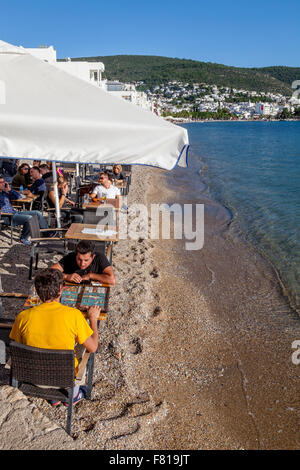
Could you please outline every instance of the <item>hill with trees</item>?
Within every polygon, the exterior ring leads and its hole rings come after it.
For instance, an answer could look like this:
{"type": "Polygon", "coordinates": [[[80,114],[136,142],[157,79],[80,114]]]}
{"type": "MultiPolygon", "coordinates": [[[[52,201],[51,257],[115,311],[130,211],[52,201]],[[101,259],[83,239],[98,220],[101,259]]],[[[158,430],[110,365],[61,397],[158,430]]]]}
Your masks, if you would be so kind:
{"type": "Polygon", "coordinates": [[[105,77],[109,80],[118,80],[122,82],[143,82],[145,88],[152,88],[157,85],[177,80],[182,82],[214,84],[218,86],[223,86],[252,91],[279,93],[286,96],[290,96],[293,91],[291,87],[292,80],[300,79],[300,68],[282,67],[248,68],[233,67],[207,62],[184,59],[155,56],[131,55],[116,55],[114,56],[104,56],[73,58],[72,61],[99,61],[105,63],[105,77]]]}

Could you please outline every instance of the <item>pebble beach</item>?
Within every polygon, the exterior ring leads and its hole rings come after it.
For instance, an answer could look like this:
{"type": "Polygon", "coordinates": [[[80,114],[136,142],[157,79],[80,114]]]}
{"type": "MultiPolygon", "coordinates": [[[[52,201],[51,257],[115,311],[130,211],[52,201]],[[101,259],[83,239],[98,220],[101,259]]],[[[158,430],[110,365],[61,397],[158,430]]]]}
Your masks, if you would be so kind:
{"type": "MultiPolygon", "coordinates": [[[[109,313],[106,322],[100,322],[100,343],[95,358],[94,383],[91,402],[86,400],[75,406],[72,423],[72,437],[48,439],[47,443],[35,439],[10,441],[0,422],[0,433],[3,449],[40,448],[64,449],[68,441],[69,448],[89,450],[193,449],[198,450],[227,449],[299,449],[299,367],[292,363],[292,341],[299,339],[299,316],[289,305],[281,284],[272,267],[248,245],[232,236],[230,230],[230,218],[225,208],[204,198],[200,203],[205,203],[205,244],[198,252],[184,250],[183,240],[153,240],[145,238],[120,240],[114,247],[113,262],[117,283],[111,290],[109,313]]],[[[176,200],[176,188],[167,183],[164,170],[133,166],[132,183],[128,197],[129,213],[131,204],[171,203],[176,200]]],[[[29,248],[16,244],[10,247],[8,231],[0,233],[1,278],[3,291],[28,292],[31,283],[28,279],[29,248]]],[[[66,408],[62,405],[54,409],[46,401],[26,397],[26,402],[61,430],[65,426],[66,408]]],[[[13,318],[22,308],[22,300],[5,299],[3,303],[4,317],[13,318]]],[[[60,257],[47,254],[39,264],[40,268],[49,266],[60,257]]]]}

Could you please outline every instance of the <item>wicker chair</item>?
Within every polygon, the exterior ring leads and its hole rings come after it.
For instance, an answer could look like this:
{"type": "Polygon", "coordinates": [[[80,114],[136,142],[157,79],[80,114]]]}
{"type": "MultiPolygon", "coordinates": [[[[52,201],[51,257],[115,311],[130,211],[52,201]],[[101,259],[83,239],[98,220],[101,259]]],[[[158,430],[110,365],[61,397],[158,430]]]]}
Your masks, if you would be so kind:
{"type": "Polygon", "coordinates": [[[110,206],[104,207],[98,206],[97,210],[93,209],[88,209],[84,210],[83,217],[83,224],[90,224],[99,225],[97,224],[103,225],[114,226],[116,223],[115,215],[115,211],[114,207],[110,206]]]}
{"type": "MultiPolygon", "coordinates": [[[[31,248],[29,270],[29,279],[32,280],[33,262],[35,256],[36,258],[35,270],[38,268],[39,251],[44,251],[52,253],[55,252],[65,255],[66,253],[66,243],[65,238],[55,237],[50,238],[46,237],[41,237],[43,233],[51,231],[51,229],[40,229],[38,218],[33,215],[29,221],[30,232],[31,238],[31,248]]],[[[63,235],[66,229],[55,228],[54,230],[59,233],[63,235]]]]}
{"type": "MultiPolygon", "coordinates": [[[[73,395],[75,380],[74,350],[54,350],[35,348],[11,341],[9,346],[11,361],[10,381],[12,386],[17,388],[28,396],[43,398],[49,400],[59,400],[68,403],[67,421],[66,428],[67,433],[71,434],[71,426],[73,406],[73,395]],[[39,386],[48,386],[46,389],[39,386]]],[[[87,353],[82,362],[83,366],[87,365],[88,380],[87,395],[86,399],[91,399],[91,393],[94,362],[94,354],[87,353]]],[[[77,376],[83,373],[79,370],[77,376]]]]}

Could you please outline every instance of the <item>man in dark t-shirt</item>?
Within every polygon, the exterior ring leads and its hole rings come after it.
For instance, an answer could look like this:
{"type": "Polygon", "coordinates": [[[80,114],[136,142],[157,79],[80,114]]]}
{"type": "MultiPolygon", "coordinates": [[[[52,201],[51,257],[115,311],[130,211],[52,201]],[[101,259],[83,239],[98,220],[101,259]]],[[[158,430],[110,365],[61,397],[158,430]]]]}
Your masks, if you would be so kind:
{"type": "Polygon", "coordinates": [[[76,283],[80,283],[83,281],[96,281],[113,285],[115,285],[115,278],[113,269],[109,262],[104,254],[94,252],[94,245],[91,241],[82,240],[77,245],[75,251],[70,253],[62,258],[59,262],[52,266],[53,269],[57,269],[63,272],[63,276],[64,280],[76,283]]]}

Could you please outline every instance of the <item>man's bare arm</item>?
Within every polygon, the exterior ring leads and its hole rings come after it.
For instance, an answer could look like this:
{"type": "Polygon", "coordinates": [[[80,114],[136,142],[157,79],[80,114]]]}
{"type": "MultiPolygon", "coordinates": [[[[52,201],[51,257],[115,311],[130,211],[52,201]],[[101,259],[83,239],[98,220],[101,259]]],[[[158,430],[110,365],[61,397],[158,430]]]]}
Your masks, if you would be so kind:
{"type": "Polygon", "coordinates": [[[113,285],[117,284],[116,283],[114,272],[112,267],[108,265],[108,267],[104,269],[102,274],[100,274],[90,273],[83,276],[82,275],[82,280],[90,280],[108,284],[113,285]]]}
{"type": "Polygon", "coordinates": [[[93,330],[93,334],[88,338],[86,340],[83,344],[87,351],[92,353],[97,351],[98,345],[98,326],[97,322],[102,308],[95,306],[89,308],[88,312],[88,316],[90,324],[91,329],[93,330]]]}
{"type": "Polygon", "coordinates": [[[65,274],[63,271],[63,267],[59,264],[61,263],[57,263],[50,267],[53,269],[57,269],[63,273],[63,280],[65,281],[77,283],[80,283],[83,279],[79,274],[75,273],[69,274],[65,274]]]}

